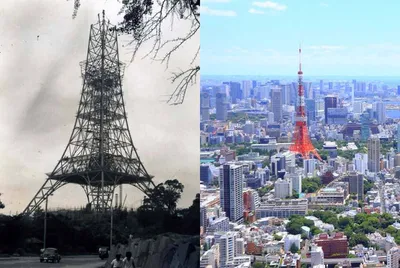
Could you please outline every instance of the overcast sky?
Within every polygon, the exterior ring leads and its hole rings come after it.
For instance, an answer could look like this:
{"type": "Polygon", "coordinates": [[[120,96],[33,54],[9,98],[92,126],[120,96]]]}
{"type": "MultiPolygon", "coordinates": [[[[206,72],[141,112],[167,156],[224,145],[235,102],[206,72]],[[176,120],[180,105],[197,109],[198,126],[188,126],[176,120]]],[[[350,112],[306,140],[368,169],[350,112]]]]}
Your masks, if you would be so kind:
{"type": "MultiPolygon", "coordinates": [[[[2,212],[7,213],[21,212],[43,184],[46,178],[45,173],[51,172],[60,158],[70,137],[74,122],[82,86],[79,63],[86,58],[89,29],[90,24],[96,22],[98,13],[105,9],[106,15],[114,25],[119,20],[117,16],[119,6],[116,0],[81,0],[81,5],[76,20],[72,19],[73,1],[59,0],[3,0],[0,9],[0,167],[0,192],[6,207],[2,212]]],[[[199,167],[198,117],[199,94],[196,85],[190,88],[185,103],[178,106],[170,106],[160,101],[175,88],[168,79],[171,71],[187,67],[198,47],[199,35],[184,48],[178,56],[171,59],[170,71],[165,71],[165,66],[147,59],[141,59],[153,43],[146,44],[142,49],[138,58],[126,67],[123,87],[129,125],[134,143],[148,172],[155,176],[155,182],[161,182],[173,177],[185,184],[185,190],[180,206],[189,206],[199,190],[199,167]]],[[[49,200],[49,207],[70,207],[86,205],[86,197],[81,187],[74,185],[68,185],[60,189],[49,200]]],[[[125,186],[124,191],[128,196],[126,206],[137,206],[143,195],[132,186],[125,186]]],[[[119,39],[121,61],[128,63],[132,55],[126,45],[127,37],[119,39]]],[[[186,25],[176,25],[174,31],[178,34],[185,30],[186,25]]],[[[172,34],[169,29],[165,33],[166,38],[172,34]]]]}

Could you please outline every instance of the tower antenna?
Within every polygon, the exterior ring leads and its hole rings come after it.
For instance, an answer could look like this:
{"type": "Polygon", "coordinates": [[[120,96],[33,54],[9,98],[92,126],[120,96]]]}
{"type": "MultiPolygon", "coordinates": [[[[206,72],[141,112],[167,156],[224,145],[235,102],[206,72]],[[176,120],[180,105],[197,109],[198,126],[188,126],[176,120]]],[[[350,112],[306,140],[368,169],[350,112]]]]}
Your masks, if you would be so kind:
{"type": "Polygon", "coordinates": [[[322,160],[318,153],[311,142],[308,131],[306,111],[304,94],[303,79],[303,73],[301,69],[301,42],[299,45],[299,59],[298,82],[298,93],[297,98],[295,127],[293,137],[293,143],[290,147],[290,151],[300,155],[305,159],[309,159],[311,154],[320,160],[322,160]]]}

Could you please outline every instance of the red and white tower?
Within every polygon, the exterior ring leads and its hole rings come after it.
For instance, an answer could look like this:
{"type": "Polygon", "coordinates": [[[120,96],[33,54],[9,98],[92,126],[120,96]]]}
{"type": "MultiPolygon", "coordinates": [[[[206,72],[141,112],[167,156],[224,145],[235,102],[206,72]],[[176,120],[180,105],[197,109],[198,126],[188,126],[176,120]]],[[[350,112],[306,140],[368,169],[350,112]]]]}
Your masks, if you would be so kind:
{"type": "Polygon", "coordinates": [[[295,128],[292,141],[294,143],[291,145],[289,150],[296,153],[301,155],[304,159],[308,159],[314,156],[320,160],[322,160],[318,153],[311,142],[308,132],[307,121],[305,106],[304,92],[303,83],[303,73],[301,69],[301,46],[299,49],[299,60],[298,83],[298,92],[296,112],[296,117],[295,128]]]}

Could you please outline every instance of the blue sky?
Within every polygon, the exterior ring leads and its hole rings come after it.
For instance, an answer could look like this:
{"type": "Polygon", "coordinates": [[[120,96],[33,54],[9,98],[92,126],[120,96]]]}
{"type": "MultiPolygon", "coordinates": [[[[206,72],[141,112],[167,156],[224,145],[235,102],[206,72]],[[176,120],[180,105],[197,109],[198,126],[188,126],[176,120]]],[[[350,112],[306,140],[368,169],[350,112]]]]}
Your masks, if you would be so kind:
{"type": "Polygon", "coordinates": [[[296,75],[298,66],[298,48],[301,41],[303,54],[303,70],[306,76],[330,75],[363,76],[400,76],[400,0],[375,1],[371,0],[289,0],[264,1],[235,0],[201,0],[201,71],[203,75],[296,75]]]}

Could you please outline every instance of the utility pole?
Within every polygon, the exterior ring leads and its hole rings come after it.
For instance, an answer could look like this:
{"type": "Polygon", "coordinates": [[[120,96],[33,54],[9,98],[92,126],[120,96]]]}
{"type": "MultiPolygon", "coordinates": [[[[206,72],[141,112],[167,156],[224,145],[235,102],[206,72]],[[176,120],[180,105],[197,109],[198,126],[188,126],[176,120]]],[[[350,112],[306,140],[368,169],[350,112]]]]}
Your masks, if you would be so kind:
{"type": "Polygon", "coordinates": [[[44,234],[43,243],[44,247],[43,245],[44,251],[46,248],[46,243],[47,227],[47,216],[48,202],[48,198],[49,196],[46,197],[45,208],[44,225],[44,234]]]}
{"type": "Polygon", "coordinates": [[[110,212],[111,216],[111,220],[109,221],[111,221],[110,232],[110,249],[111,251],[113,240],[112,235],[113,237],[113,207],[112,202],[111,200],[110,212]]]}

